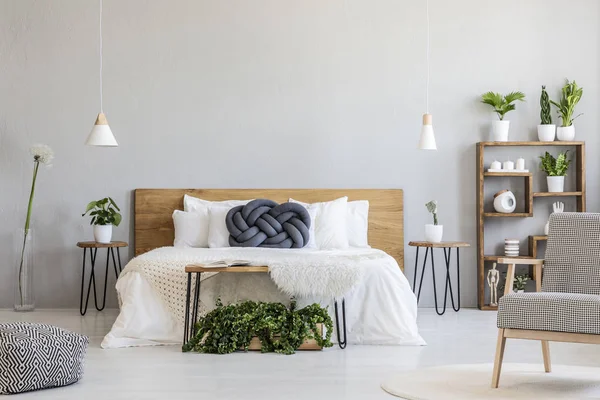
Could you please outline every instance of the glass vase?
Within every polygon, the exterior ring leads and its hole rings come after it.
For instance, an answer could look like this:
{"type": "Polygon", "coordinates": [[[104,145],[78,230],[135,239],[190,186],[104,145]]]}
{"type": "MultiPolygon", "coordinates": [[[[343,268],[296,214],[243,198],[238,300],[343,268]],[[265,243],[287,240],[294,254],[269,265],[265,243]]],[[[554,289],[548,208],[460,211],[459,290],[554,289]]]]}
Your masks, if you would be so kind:
{"type": "Polygon", "coordinates": [[[33,257],[34,253],[33,230],[18,229],[15,234],[15,261],[16,273],[14,310],[20,312],[29,311],[33,311],[35,307],[33,280],[34,261],[33,257]]]}

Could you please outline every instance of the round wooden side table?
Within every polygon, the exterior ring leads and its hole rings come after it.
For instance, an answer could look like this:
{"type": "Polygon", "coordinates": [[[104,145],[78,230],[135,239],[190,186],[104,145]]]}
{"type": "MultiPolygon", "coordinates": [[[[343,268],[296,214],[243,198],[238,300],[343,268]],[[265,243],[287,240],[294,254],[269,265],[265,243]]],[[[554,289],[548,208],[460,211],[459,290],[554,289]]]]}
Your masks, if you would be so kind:
{"type": "Polygon", "coordinates": [[[77,242],[77,247],[83,248],[82,275],[80,302],[80,313],[82,316],[86,314],[92,285],[94,294],[94,303],[97,310],[101,311],[105,308],[106,300],[107,281],[109,272],[109,261],[112,256],[114,272],[117,279],[122,270],[121,259],[119,249],[128,246],[127,242],[115,241],[108,243],[98,243],[94,241],[77,242]],[[95,269],[97,251],[101,248],[107,248],[106,268],[103,293],[102,306],[98,306],[98,298],[96,290],[95,269]],[[91,271],[86,295],[85,306],[83,302],[85,282],[86,254],[88,249],[90,249],[89,254],[91,265],[91,271]],[[116,249],[117,256],[115,259],[115,250],[116,249]]]}
{"type": "Polygon", "coordinates": [[[409,245],[417,248],[416,253],[414,277],[413,278],[413,290],[417,295],[417,302],[419,301],[427,262],[428,255],[431,251],[431,263],[433,286],[435,307],[437,315],[443,315],[446,310],[448,293],[449,291],[453,310],[457,312],[460,310],[460,260],[459,249],[465,247],[470,247],[470,244],[465,242],[443,242],[435,243],[423,241],[410,241],[409,245]],[[444,256],[446,265],[446,278],[444,299],[443,308],[439,312],[438,305],[435,274],[434,248],[442,248],[444,252],[444,256]],[[452,248],[456,249],[457,288],[457,302],[455,303],[450,276],[450,267],[452,248]],[[417,293],[416,286],[418,272],[419,250],[422,247],[426,248],[425,257],[422,268],[418,291],[417,293]]]}

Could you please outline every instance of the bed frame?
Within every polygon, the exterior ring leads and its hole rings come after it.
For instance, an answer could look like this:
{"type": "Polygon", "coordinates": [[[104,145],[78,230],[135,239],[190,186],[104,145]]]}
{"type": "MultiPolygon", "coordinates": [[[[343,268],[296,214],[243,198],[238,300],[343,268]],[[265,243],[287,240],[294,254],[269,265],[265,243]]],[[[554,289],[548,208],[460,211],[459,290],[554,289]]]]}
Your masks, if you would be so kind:
{"type": "Polygon", "coordinates": [[[159,247],[172,246],[174,238],[174,229],[171,215],[175,209],[183,209],[183,198],[185,194],[211,201],[218,201],[234,199],[240,200],[260,198],[267,198],[280,203],[287,201],[291,197],[297,200],[310,203],[328,201],[347,195],[349,200],[368,200],[370,204],[368,240],[371,247],[383,250],[395,258],[401,269],[404,270],[403,190],[399,189],[135,189],[135,256],[159,247]]]}

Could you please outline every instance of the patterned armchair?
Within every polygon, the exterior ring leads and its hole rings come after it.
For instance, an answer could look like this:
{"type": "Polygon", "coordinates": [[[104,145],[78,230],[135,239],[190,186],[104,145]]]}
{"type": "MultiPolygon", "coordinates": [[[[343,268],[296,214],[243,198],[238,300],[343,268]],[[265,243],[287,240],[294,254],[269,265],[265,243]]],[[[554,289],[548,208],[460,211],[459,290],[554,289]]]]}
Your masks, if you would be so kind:
{"type": "Polygon", "coordinates": [[[535,340],[541,340],[545,372],[552,372],[548,341],[600,344],[600,214],[584,213],[556,213],[551,215],[549,235],[545,260],[519,259],[502,258],[499,263],[508,264],[505,294],[500,300],[498,310],[498,326],[499,330],[492,382],[492,388],[498,387],[506,339],[511,338],[535,340]],[[542,276],[542,266],[544,263],[543,285],[538,278],[535,293],[512,293],[515,268],[519,264],[535,266],[537,278],[542,276]]]}

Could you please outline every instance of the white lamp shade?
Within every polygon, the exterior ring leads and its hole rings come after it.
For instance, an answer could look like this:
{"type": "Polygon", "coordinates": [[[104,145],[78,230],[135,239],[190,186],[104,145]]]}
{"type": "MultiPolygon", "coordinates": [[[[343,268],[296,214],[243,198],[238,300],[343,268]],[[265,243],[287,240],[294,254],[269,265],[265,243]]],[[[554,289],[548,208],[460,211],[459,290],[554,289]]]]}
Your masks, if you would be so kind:
{"type": "Polygon", "coordinates": [[[87,139],[85,144],[91,146],[97,146],[114,147],[119,146],[109,126],[105,116],[103,113],[100,113],[87,139]]]}
{"type": "Polygon", "coordinates": [[[418,148],[424,150],[437,150],[436,142],[433,128],[432,123],[432,118],[431,114],[424,114],[423,117],[423,126],[422,126],[418,148]]]}

